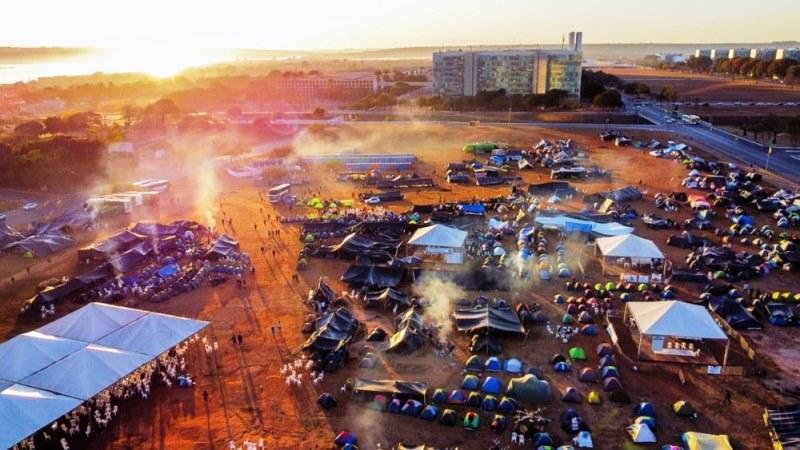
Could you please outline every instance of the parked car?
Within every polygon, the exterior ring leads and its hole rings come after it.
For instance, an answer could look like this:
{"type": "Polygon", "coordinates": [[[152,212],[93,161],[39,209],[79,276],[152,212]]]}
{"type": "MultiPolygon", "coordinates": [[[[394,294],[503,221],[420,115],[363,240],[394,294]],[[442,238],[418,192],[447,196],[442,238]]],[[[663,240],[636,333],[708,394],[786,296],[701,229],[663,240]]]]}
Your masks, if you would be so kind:
{"type": "Polygon", "coordinates": [[[35,209],[38,207],[38,203],[34,202],[28,202],[30,203],[26,203],[23,207],[23,210],[28,211],[35,209]]]}

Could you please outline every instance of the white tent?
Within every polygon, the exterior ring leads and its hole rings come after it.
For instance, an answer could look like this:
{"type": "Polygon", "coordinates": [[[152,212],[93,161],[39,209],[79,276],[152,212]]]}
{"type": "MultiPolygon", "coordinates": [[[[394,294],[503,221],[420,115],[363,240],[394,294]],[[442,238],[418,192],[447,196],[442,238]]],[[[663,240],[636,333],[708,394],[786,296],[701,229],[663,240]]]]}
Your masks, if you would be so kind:
{"type": "Polygon", "coordinates": [[[669,336],[687,339],[708,339],[727,340],[726,335],[712,317],[706,308],[700,305],[695,305],[680,301],[657,301],[655,302],[627,302],[626,307],[627,311],[635,322],[640,332],[645,335],[669,336]]]}
{"type": "Polygon", "coordinates": [[[409,245],[422,246],[446,247],[453,248],[463,247],[465,241],[468,234],[467,232],[440,224],[436,224],[431,226],[420,228],[415,231],[408,242],[409,245]]]}
{"type": "Polygon", "coordinates": [[[650,262],[654,260],[664,259],[664,255],[653,241],[631,234],[625,235],[600,238],[596,239],[596,246],[604,257],[623,258],[630,258],[635,261],[642,262],[650,262]]]}
{"type": "Polygon", "coordinates": [[[628,302],[625,306],[624,320],[632,319],[640,333],[637,352],[641,352],[642,341],[645,336],[658,339],[665,337],[692,340],[726,340],[726,346],[723,361],[723,366],[727,364],[728,353],[730,341],[725,333],[720,327],[705,307],[680,301],[658,301],[654,302],[628,302]]]}
{"type": "Polygon", "coordinates": [[[86,346],[84,342],[47,335],[37,331],[32,331],[17,336],[0,345],[0,379],[16,382],[46,367],[86,346]]]}
{"type": "Polygon", "coordinates": [[[76,311],[50,323],[40,328],[39,331],[43,333],[87,342],[94,342],[123,326],[147,314],[145,311],[99,303],[92,303],[76,311]]]}
{"type": "Polygon", "coordinates": [[[98,303],[92,303],[34,331],[20,335],[0,345],[0,448],[11,447],[117,382],[207,326],[207,322],[98,303]],[[94,344],[102,339],[107,345],[94,344]]]}
{"type": "Polygon", "coordinates": [[[628,427],[628,431],[634,443],[657,443],[656,437],[648,425],[644,424],[634,424],[628,427]]]}
{"type": "Polygon", "coordinates": [[[416,230],[408,242],[408,246],[421,247],[425,253],[433,255],[443,255],[446,263],[460,264],[464,262],[465,249],[464,246],[468,232],[438,224],[430,226],[421,228],[416,230]]]}
{"type": "Polygon", "coordinates": [[[163,353],[164,349],[174,347],[189,336],[194,335],[206,326],[206,322],[154,313],[150,313],[122,327],[101,339],[96,343],[103,345],[155,357],[163,353]]]}
{"type": "Polygon", "coordinates": [[[0,448],[10,448],[51,422],[76,408],[81,404],[82,400],[44,391],[30,387],[17,384],[6,384],[4,387],[0,381],[0,426],[0,448]]]}
{"type": "Polygon", "coordinates": [[[633,228],[621,224],[617,222],[597,222],[564,215],[557,215],[553,216],[543,215],[538,215],[534,221],[542,226],[546,229],[551,229],[562,230],[566,232],[581,232],[592,233],[605,236],[614,236],[627,235],[633,232],[633,228]]]}
{"type": "Polygon", "coordinates": [[[88,400],[145,364],[153,358],[146,355],[128,352],[122,350],[91,344],[78,351],[21,381],[21,384],[59,393],[83,400],[88,400]]]}

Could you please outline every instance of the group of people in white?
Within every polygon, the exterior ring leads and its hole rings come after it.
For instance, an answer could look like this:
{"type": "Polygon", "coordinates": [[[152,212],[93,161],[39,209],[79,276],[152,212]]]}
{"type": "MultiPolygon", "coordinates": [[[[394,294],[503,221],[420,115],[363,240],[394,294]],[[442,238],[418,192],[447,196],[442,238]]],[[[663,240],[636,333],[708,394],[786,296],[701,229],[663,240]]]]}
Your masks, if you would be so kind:
{"type": "Polygon", "coordinates": [[[285,382],[287,386],[301,386],[303,382],[303,371],[309,373],[309,378],[312,384],[316,386],[320,384],[324,378],[324,371],[321,370],[318,372],[312,370],[315,363],[305,355],[302,355],[301,357],[283,365],[280,371],[281,375],[285,377],[285,382]]]}
{"type": "Polygon", "coordinates": [[[265,450],[265,442],[263,438],[259,438],[259,441],[251,441],[248,439],[244,440],[241,446],[237,445],[237,444],[233,439],[229,443],[229,450],[265,450]]]}
{"type": "Polygon", "coordinates": [[[566,325],[557,325],[554,331],[549,321],[546,325],[547,332],[557,340],[559,340],[566,344],[573,336],[577,334],[578,328],[566,325]]]}
{"type": "Polygon", "coordinates": [[[145,365],[78,407],[36,434],[24,440],[12,448],[16,450],[36,450],[37,444],[49,448],[60,446],[62,450],[69,450],[82,439],[89,438],[94,433],[107,427],[119,411],[119,402],[136,397],[145,399],[149,397],[154,376],[169,388],[177,381],[184,385],[186,379],[191,380],[185,374],[186,364],[185,355],[189,344],[199,339],[195,336],[188,341],[176,347],[170,352],[145,365]]]}

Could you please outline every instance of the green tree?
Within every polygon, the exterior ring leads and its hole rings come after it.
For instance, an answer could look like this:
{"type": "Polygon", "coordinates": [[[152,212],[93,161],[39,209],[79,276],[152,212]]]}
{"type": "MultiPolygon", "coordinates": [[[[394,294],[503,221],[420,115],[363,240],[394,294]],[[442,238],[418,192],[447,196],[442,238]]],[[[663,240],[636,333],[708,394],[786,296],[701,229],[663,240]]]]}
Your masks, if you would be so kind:
{"type": "Polygon", "coordinates": [[[179,114],[180,110],[173,100],[163,98],[147,106],[144,111],[145,116],[161,124],[162,128],[164,126],[168,117],[174,117],[179,114]]]}
{"type": "Polygon", "coordinates": [[[800,64],[796,64],[789,67],[786,71],[785,78],[784,78],[786,82],[791,84],[800,83],[800,64]]]}
{"type": "Polygon", "coordinates": [[[46,129],[45,125],[42,122],[34,120],[21,123],[14,128],[14,134],[19,136],[32,137],[36,137],[41,135],[45,133],[46,129]]]}
{"type": "Polygon", "coordinates": [[[594,97],[592,101],[592,105],[598,108],[609,109],[615,109],[620,108],[624,105],[620,93],[615,89],[608,89],[594,97]]]}
{"type": "Polygon", "coordinates": [[[666,85],[662,87],[662,88],[658,96],[660,100],[664,101],[673,102],[677,100],[679,96],[677,91],[674,86],[670,85],[666,85]]]}
{"type": "Polygon", "coordinates": [[[766,75],[772,78],[783,79],[786,77],[788,69],[792,66],[796,65],[797,61],[790,59],[773,60],[767,68],[766,75]]]}
{"type": "Polygon", "coordinates": [[[650,87],[646,84],[639,82],[629,83],[625,84],[624,88],[624,92],[629,95],[641,96],[646,95],[650,95],[651,91],[650,87]]]}
{"type": "Polygon", "coordinates": [[[313,110],[313,111],[311,115],[314,119],[324,119],[326,115],[326,110],[322,108],[318,107],[313,110]]]}

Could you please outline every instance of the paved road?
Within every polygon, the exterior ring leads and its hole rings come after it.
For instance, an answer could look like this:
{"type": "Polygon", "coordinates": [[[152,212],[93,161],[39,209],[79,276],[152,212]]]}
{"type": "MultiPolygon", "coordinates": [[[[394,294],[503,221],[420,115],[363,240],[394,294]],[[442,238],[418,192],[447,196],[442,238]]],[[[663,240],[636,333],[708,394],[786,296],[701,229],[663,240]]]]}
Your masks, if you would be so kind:
{"type": "MultiPolygon", "coordinates": [[[[678,121],[671,124],[666,122],[667,112],[655,104],[644,104],[636,108],[641,116],[653,122],[668,132],[699,143],[703,148],[732,160],[766,169],[768,163],[768,171],[793,183],[800,183],[800,149],[775,148],[769,156],[767,146],[740,137],[714,127],[705,122],[696,125],[688,124],[678,121]]],[[[633,109],[630,105],[626,99],[627,107],[633,109]]]]}
{"type": "Polygon", "coordinates": [[[6,216],[6,223],[10,226],[17,228],[22,228],[34,222],[42,222],[57,217],[57,216],[80,206],[82,196],[77,194],[61,195],[10,189],[0,189],[0,200],[11,202],[20,205],[16,208],[0,212],[6,216]],[[21,206],[30,202],[35,202],[38,204],[37,208],[26,212],[21,206]]]}

